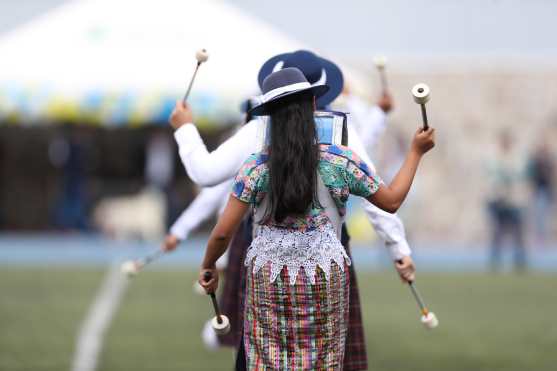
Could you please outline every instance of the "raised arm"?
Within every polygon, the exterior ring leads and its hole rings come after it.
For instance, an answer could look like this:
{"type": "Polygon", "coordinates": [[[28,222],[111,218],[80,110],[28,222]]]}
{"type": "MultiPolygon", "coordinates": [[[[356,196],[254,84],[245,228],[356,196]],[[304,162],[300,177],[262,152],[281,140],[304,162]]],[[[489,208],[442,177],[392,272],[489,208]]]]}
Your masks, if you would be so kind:
{"type": "Polygon", "coordinates": [[[424,154],[434,147],[434,129],[430,128],[425,132],[421,127],[415,134],[411,147],[401,168],[389,186],[382,183],[378,190],[367,199],[380,208],[388,212],[396,212],[406,197],[412,183],[420,161],[424,154]]]}
{"type": "MultiPolygon", "coordinates": [[[[373,225],[380,238],[384,240],[386,246],[392,258],[395,262],[395,267],[399,275],[404,282],[414,281],[415,266],[410,256],[411,250],[405,236],[404,226],[399,217],[395,214],[384,211],[373,204],[373,197],[368,197],[368,201],[363,200],[363,207],[371,224],[373,225]]],[[[349,132],[349,146],[368,166],[375,173],[374,167],[362,144],[359,139],[358,135],[349,122],[348,128],[349,132]]],[[[385,185],[381,185],[375,194],[385,192],[385,185]]],[[[431,138],[433,141],[433,134],[431,138]]]]}
{"type": "Polygon", "coordinates": [[[201,186],[213,186],[233,177],[240,168],[246,158],[256,150],[257,121],[253,120],[240,128],[234,135],[220,145],[216,150],[209,153],[193,122],[191,111],[187,105],[183,107],[182,102],[178,102],[170,118],[170,123],[176,130],[174,135],[179,148],[180,157],[188,175],[194,182],[201,186]]]}
{"type": "MultiPolygon", "coordinates": [[[[394,261],[400,260],[411,255],[411,250],[406,239],[404,225],[398,215],[384,211],[366,200],[362,198],[362,206],[366,214],[369,221],[372,225],[379,236],[385,243],[390,255],[394,261]]],[[[352,125],[352,119],[348,125],[348,130],[349,146],[368,166],[372,171],[376,172],[375,168],[364,147],[355,128],[352,125]]]]}
{"type": "Polygon", "coordinates": [[[249,204],[240,200],[231,195],[224,211],[219,219],[210,236],[205,255],[202,264],[199,279],[200,284],[204,287],[207,292],[214,292],[218,286],[218,274],[215,266],[216,262],[224,253],[229,244],[231,239],[249,208],[249,204]],[[204,282],[204,275],[207,271],[211,272],[212,278],[209,282],[204,282]]]}

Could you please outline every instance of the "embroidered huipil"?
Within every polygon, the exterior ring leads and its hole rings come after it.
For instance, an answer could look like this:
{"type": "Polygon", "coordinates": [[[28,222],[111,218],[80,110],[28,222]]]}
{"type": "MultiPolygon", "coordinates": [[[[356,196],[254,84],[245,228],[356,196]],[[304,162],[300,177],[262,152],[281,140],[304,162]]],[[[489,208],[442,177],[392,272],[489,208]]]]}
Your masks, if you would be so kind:
{"type": "MultiPolygon", "coordinates": [[[[190,178],[200,186],[213,186],[221,182],[234,177],[247,157],[251,154],[258,151],[256,139],[258,131],[259,119],[254,119],[241,127],[235,134],[224,142],[212,152],[208,151],[195,125],[184,125],[177,129],[174,135],[179,148],[180,158],[190,178]]],[[[385,126],[386,115],[377,107],[373,107],[366,110],[362,101],[353,97],[346,101],[348,112],[354,113],[348,116],[348,146],[373,170],[373,163],[366,152],[366,148],[372,148],[382,130],[385,126]]],[[[412,254],[405,235],[404,225],[397,215],[386,212],[371,204],[362,200],[364,211],[378,235],[384,242],[394,261],[412,254]]]]}
{"type": "MultiPolygon", "coordinates": [[[[290,283],[294,285],[299,270],[302,266],[311,283],[315,283],[316,268],[320,267],[328,280],[332,261],[344,270],[344,262],[351,263],[335,232],[334,228],[324,209],[314,205],[302,216],[288,216],[282,222],[268,221],[257,228],[253,241],[248,250],[245,261],[247,267],[253,262],[254,273],[267,263],[271,263],[271,282],[274,281],[284,267],[288,269],[290,283]]],[[[350,194],[367,198],[378,190],[381,181],[357,155],[347,147],[321,144],[318,171],[336,206],[340,215],[344,216],[346,212],[346,203],[350,194]]],[[[268,192],[269,182],[269,172],[266,153],[258,153],[250,156],[245,162],[234,181],[232,195],[244,202],[252,204],[257,208],[268,192]]]]}

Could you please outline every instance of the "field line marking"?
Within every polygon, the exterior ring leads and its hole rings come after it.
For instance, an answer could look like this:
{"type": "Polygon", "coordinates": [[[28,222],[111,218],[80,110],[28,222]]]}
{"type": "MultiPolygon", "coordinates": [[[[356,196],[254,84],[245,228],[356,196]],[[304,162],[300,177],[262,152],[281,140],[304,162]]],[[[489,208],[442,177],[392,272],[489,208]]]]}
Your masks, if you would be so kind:
{"type": "Polygon", "coordinates": [[[105,334],[109,327],[113,317],[117,310],[128,285],[128,280],[121,272],[118,264],[112,264],[105,277],[102,285],[99,289],[87,315],[81,325],[77,339],[75,352],[71,368],[72,371],[92,371],[96,370],[99,358],[102,348],[105,334]]]}

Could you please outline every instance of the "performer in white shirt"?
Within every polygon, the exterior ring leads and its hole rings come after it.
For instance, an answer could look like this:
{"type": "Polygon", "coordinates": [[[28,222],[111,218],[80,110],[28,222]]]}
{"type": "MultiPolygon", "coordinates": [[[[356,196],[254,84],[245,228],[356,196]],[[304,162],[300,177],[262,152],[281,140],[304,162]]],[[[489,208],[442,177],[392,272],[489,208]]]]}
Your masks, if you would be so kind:
{"type": "MultiPolygon", "coordinates": [[[[201,191],[173,224],[165,238],[161,248],[167,252],[175,250],[179,244],[187,239],[191,232],[216,213],[220,214],[226,204],[232,185],[232,178],[216,185],[203,187],[201,191]]],[[[240,109],[245,116],[244,122],[242,125],[251,121],[253,117],[248,113],[252,107],[261,103],[259,97],[251,97],[243,102],[240,109]]],[[[220,270],[226,263],[226,254],[218,261],[220,270]]]]}
{"type": "MultiPolygon", "coordinates": [[[[179,102],[170,118],[171,125],[176,129],[175,138],[178,144],[180,156],[188,174],[193,181],[204,186],[212,186],[234,177],[247,157],[258,150],[257,139],[260,121],[256,119],[247,123],[234,135],[212,152],[208,152],[193,122],[191,110],[179,102]]],[[[308,51],[299,51],[276,56],[267,61],[261,69],[259,75],[260,86],[265,77],[279,69],[289,67],[298,67],[312,84],[325,83],[330,87],[329,93],[318,99],[316,103],[319,110],[325,108],[341,93],[343,86],[343,79],[341,71],[335,64],[308,51]]],[[[395,263],[395,267],[403,280],[413,280],[415,268],[410,256],[411,252],[405,237],[403,224],[397,216],[383,211],[364,200],[364,208],[370,221],[379,235],[385,242],[395,263]]],[[[367,369],[367,359],[359,303],[359,296],[353,269],[351,266],[351,281],[350,312],[350,323],[346,346],[345,370],[358,370],[367,369]]],[[[358,114],[366,119],[365,124],[361,119],[358,126],[366,137],[363,142],[370,144],[375,142],[385,125],[386,113],[377,107],[369,109],[367,113],[358,114]]],[[[371,169],[375,169],[349,115],[348,126],[348,146],[367,163],[371,169]]],[[[346,104],[353,105],[360,104],[359,112],[365,112],[361,105],[356,99],[349,99],[346,104]]],[[[233,345],[237,340],[226,342],[221,338],[222,343],[233,345]]],[[[230,255],[232,261],[233,240],[230,255]]],[[[238,336],[233,328],[232,336],[238,336]]],[[[230,281],[227,274],[225,284],[230,281]]],[[[227,315],[234,314],[227,311],[227,315]]]]}

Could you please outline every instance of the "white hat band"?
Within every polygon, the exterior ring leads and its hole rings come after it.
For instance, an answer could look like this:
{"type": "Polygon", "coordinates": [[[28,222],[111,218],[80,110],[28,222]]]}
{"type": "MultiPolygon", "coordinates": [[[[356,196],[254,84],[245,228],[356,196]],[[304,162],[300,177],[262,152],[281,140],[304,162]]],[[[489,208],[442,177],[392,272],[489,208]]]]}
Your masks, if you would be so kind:
{"type": "Polygon", "coordinates": [[[272,99],[284,93],[300,90],[308,88],[310,88],[313,86],[308,82],[299,82],[301,83],[296,83],[289,85],[284,86],[271,90],[263,95],[262,98],[263,102],[267,102],[272,99]]]}

